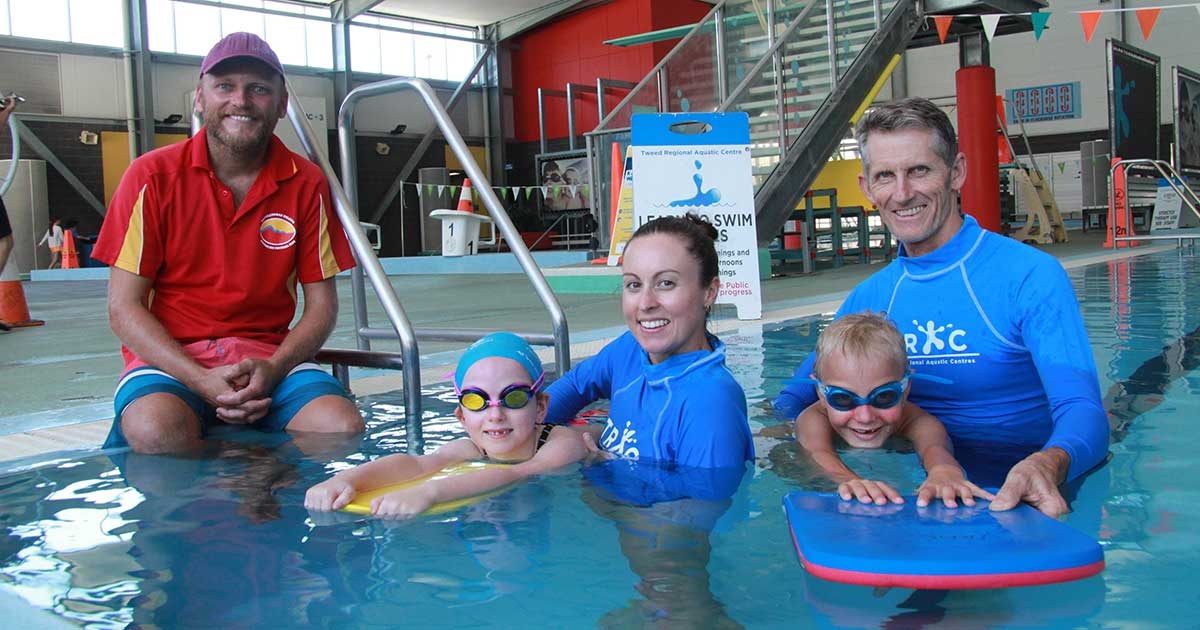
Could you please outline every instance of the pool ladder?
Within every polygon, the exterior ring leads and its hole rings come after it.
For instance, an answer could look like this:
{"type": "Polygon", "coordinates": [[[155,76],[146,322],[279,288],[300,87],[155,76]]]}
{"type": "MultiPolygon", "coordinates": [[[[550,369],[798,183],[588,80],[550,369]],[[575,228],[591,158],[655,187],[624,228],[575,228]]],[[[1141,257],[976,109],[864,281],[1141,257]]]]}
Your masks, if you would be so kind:
{"type": "MultiPolygon", "coordinates": [[[[1110,208],[1114,205],[1110,201],[1116,199],[1115,174],[1118,168],[1127,169],[1131,166],[1152,167],[1168,184],[1180,198],[1181,202],[1200,220],[1200,200],[1175,169],[1166,161],[1154,159],[1123,159],[1114,162],[1110,168],[1110,176],[1108,181],[1110,208]]],[[[1131,205],[1127,202],[1123,204],[1124,224],[1130,229],[1130,233],[1125,233],[1116,220],[1109,220],[1110,237],[1115,248],[1120,242],[1152,240],[1177,240],[1177,247],[1182,247],[1183,241],[1188,239],[1193,247],[1196,239],[1200,239],[1200,228],[1182,228],[1162,230],[1156,233],[1132,234],[1133,219],[1131,205]]]]}
{"type": "MultiPolygon", "coordinates": [[[[392,78],[360,86],[350,92],[340,107],[338,121],[339,147],[345,184],[339,181],[328,160],[317,148],[307,115],[296,98],[289,99],[288,116],[309,158],[321,169],[329,183],[337,215],[345,231],[357,262],[351,278],[358,349],[323,349],[315,356],[318,362],[332,364],[335,377],[348,387],[350,366],[401,370],[403,374],[408,451],[423,453],[422,413],[418,340],[471,342],[493,331],[484,329],[413,328],[359,221],[357,200],[357,171],[353,113],[361,99],[410,89],[415,90],[422,98],[449,146],[461,163],[495,226],[503,236],[551,317],[553,332],[549,334],[517,333],[533,345],[554,346],[556,369],[560,375],[570,368],[568,327],[564,312],[545,278],[442,104],[426,82],[412,78],[392,78]],[[370,281],[392,327],[372,327],[368,323],[364,274],[370,281]],[[401,353],[371,351],[370,340],[399,338],[401,353]]],[[[289,85],[289,93],[298,93],[289,85]]]]}

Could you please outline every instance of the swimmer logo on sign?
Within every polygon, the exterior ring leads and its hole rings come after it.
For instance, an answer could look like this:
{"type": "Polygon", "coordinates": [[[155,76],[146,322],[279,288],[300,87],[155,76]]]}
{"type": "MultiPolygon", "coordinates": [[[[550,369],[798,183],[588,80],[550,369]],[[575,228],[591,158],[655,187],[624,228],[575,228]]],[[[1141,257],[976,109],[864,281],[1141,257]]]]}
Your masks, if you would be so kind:
{"type": "Polygon", "coordinates": [[[716,243],[721,286],[716,303],[735,305],[740,320],[761,318],[762,304],[752,178],[749,118],[744,112],[710,113],[633,114],[631,130],[634,228],[658,217],[694,213],[708,221],[717,231],[716,243]]]}
{"type": "Polygon", "coordinates": [[[260,225],[259,231],[261,244],[265,247],[272,250],[280,250],[290,248],[295,244],[297,231],[293,219],[285,215],[277,213],[271,213],[264,217],[260,225]]]}

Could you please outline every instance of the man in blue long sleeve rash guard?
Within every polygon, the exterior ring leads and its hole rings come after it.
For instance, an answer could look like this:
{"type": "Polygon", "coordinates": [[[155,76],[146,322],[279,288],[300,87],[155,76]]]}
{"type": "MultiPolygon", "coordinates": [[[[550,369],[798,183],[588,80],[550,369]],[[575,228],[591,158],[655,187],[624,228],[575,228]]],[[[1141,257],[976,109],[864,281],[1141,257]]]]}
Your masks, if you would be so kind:
{"type": "MultiPolygon", "coordinates": [[[[982,229],[973,217],[960,215],[956,196],[965,179],[966,164],[947,116],[924,99],[910,99],[878,108],[862,119],[858,131],[864,171],[859,184],[901,246],[898,259],[854,288],[836,315],[867,310],[886,312],[904,334],[912,369],[951,380],[950,386],[915,380],[909,398],[941,420],[955,443],[1027,446],[1032,453],[1011,467],[991,508],[1005,511],[1024,501],[1054,517],[1069,510],[1057,486],[1096,466],[1107,455],[1108,423],[1102,406],[1095,364],[1071,284],[1056,259],[1031,247],[982,229]]],[[[818,398],[810,380],[814,364],[811,355],[774,402],[777,415],[793,418],[818,398]]]]}

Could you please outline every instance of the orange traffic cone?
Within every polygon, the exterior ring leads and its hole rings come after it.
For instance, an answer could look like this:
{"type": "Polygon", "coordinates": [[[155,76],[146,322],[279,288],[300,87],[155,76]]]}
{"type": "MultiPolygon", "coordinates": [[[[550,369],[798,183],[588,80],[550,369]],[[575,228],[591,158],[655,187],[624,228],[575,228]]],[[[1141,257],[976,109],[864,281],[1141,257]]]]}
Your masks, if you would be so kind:
{"type": "Polygon", "coordinates": [[[23,293],[23,289],[17,273],[17,268],[14,262],[10,261],[0,273],[0,322],[7,327],[29,327],[43,325],[45,321],[32,319],[23,293]]]}
{"type": "Polygon", "coordinates": [[[78,254],[75,246],[74,237],[71,231],[67,230],[64,234],[62,250],[62,256],[61,269],[76,269],[80,268],[78,254]]]}
{"type": "Polygon", "coordinates": [[[474,213],[473,196],[470,179],[465,177],[457,207],[457,211],[469,212],[474,213]]]}

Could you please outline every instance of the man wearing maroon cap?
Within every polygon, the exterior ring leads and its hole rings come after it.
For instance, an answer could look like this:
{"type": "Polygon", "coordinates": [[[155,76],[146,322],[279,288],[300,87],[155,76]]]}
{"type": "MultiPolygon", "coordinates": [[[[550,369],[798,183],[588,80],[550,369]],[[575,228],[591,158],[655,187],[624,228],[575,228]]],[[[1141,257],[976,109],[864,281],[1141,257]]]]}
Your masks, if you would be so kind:
{"type": "Polygon", "coordinates": [[[108,302],[111,328],[121,341],[126,367],[114,397],[115,419],[105,447],[129,446],[145,454],[196,450],[210,429],[221,424],[248,425],[260,430],[305,433],[359,432],[363,427],[361,416],[338,382],[309,361],[331,333],[337,314],[336,274],[353,266],[348,244],[333,209],[324,175],[312,164],[287,149],[272,133],[286,111],[288,98],[281,62],[265,41],[250,33],[233,33],[217,43],[203,60],[194,105],[205,126],[192,139],[142,155],[129,166],[114,196],[92,256],[111,265],[108,302]],[[303,289],[304,305],[300,318],[289,328],[297,307],[297,283],[303,289]]]}

